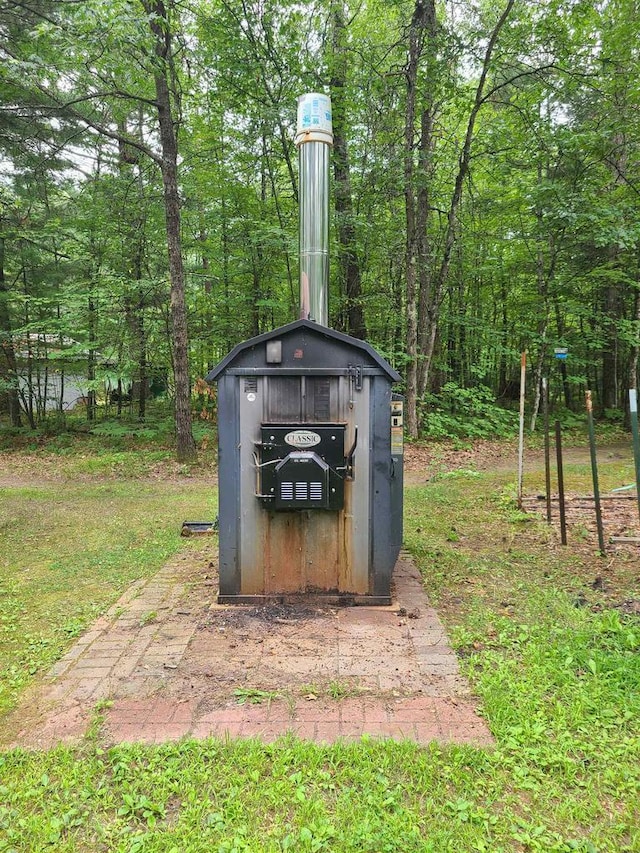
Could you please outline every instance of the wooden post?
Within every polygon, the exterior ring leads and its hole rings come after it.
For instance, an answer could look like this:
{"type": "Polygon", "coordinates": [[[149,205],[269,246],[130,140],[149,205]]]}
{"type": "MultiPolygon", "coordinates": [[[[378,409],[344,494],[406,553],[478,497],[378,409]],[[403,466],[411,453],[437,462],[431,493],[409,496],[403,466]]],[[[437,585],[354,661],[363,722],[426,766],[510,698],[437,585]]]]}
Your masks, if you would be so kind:
{"type": "Polygon", "coordinates": [[[555,428],[556,453],[559,499],[559,508],[561,532],[561,545],[567,545],[566,514],[563,467],[561,428],[560,421],[555,421],[555,428]]]}
{"type": "Polygon", "coordinates": [[[546,497],[547,522],[551,523],[552,518],[551,499],[551,483],[550,460],[550,445],[549,422],[549,406],[548,383],[547,378],[542,377],[542,383],[544,434],[545,479],[546,497]]]}
{"type": "Polygon", "coordinates": [[[523,468],[524,446],[524,417],[525,399],[526,377],[526,351],[521,354],[520,400],[519,425],[518,475],[517,492],[517,499],[518,507],[522,509],[523,468]]]}
{"type": "Polygon", "coordinates": [[[600,553],[603,557],[606,555],[600,497],[598,478],[594,424],[592,406],[591,392],[589,389],[586,393],[586,403],[589,437],[591,462],[594,491],[594,501],[600,553]]]}

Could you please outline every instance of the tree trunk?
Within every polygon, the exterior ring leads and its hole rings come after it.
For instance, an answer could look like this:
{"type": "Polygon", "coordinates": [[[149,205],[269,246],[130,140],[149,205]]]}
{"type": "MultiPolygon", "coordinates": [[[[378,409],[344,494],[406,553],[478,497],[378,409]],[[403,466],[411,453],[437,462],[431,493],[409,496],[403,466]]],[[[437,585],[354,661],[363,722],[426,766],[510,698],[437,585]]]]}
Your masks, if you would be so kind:
{"type": "Polygon", "coordinates": [[[213,363],[212,341],[213,337],[213,313],[212,309],[213,293],[213,283],[210,271],[210,264],[207,246],[208,234],[202,221],[198,237],[202,246],[201,265],[203,277],[204,304],[202,353],[200,370],[202,375],[212,369],[213,363]]]}
{"type": "MultiPolygon", "coordinates": [[[[26,270],[26,261],[23,254],[22,259],[22,271],[21,269],[24,299],[24,327],[26,331],[27,346],[26,373],[26,400],[24,390],[20,391],[24,411],[28,419],[30,428],[35,430],[36,424],[34,416],[34,393],[33,370],[33,354],[32,341],[30,327],[30,321],[29,306],[30,304],[26,270]]],[[[21,245],[21,254],[24,247],[21,245]]]]}
{"type": "Polygon", "coordinates": [[[139,290],[139,296],[138,309],[136,313],[136,338],[138,350],[139,399],[138,400],[138,418],[141,422],[145,420],[146,414],[146,409],[148,385],[147,353],[146,344],[146,334],[144,312],[144,294],[139,290]]]}
{"type": "MultiPolygon", "coordinates": [[[[419,150],[419,179],[417,193],[416,220],[416,230],[417,266],[419,286],[417,326],[417,344],[418,354],[433,351],[436,342],[430,339],[435,336],[431,315],[433,310],[431,245],[429,234],[430,204],[430,195],[433,167],[432,163],[433,143],[434,108],[432,100],[429,96],[429,102],[423,110],[421,117],[421,130],[419,150]]],[[[427,389],[428,363],[424,358],[420,358],[417,367],[417,396],[422,397],[427,389]]],[[[428,15],[429,38],[435,39],[436,35],[435,8],[428,15]]]]}
{"type": "MultiPolygon", "coordinates": [[[[572,405],[572,400],[571,387],[568,380],[566,360],[562,359],[557,359],[561,378],[563,392],[564,402],[567,409],[571,409],[572,405]]],[[[564,320],[557,295],[554,295],[554,307],[556,319],[556,327],[559,341],[564,341],[565,327],[564,320]]]]}
{"type": "Polygon", "coordinates": [[[0,375],[6,380],[8,388],[6,392],[7,409],[12,427],[18,428],[22,425],[21,421],[18,388],[18,378],[16,358],[12,335],[11,319],[8,300],[9,295],[4,272],[4,239],[0,234],[0,348],[4,361],[0,375]]]}
{"type": "Polygon", "coordinates": [[[618,336],[617,332],[621,313],[621,302],[619,289],[616,284],[611,284],[606,287],[604,294],[604,332],[605,340],[602,352],[602,388],[601,407],[603,412],[609,409],[616,409],[618,405],[618,379],[617,375],[618,363],[618,336]]]}
{"type": "MultiPolygon", "coordinates": [[[[542,380],[547,349],[547,337],[550,311],[549,304],[549,285],[553,277],[555,265],[555,256],[554,245],[552,236],[548,239],[549,255],[549,263],[548,274],[545,268],[545,260],[543,248],[544,213],[539,204],[536,209],[536,273],[538,294],[542,304],[542,311],[538,326],[539,350],[534,373],[534,385],[535,393],[534,402],[530,425],[530,431],[534,431],[541,402],[542,380]]],[[[537,177],[538,187],[542,184],[543,173],[541,161],[539,157],[537,167],[537,177]]],[[[547,162],[545,176],[549,180],[549,167],[547,162]]]]}
{"type": "MultiPolygon", "coordinates": [[[[443,245],[443,252],[439,268],[433,280],[423,320],[429,327],[421,333],[425,343],[418,355],[421,360],[419,394],[427,388],[437,337],[440,308],[448,277],[452,251],[458,236],[458,214],[462,196],[463,187],[469,171],[472,144],[477,117],[486,99],[485,89],[493,52],[501,30],[510,15],[515,0],[508,1],[490,36],[485,50],[480,78],[475,93],[473,105],[468,118],[464,141],[458,163],[458,168],[449,207],[443,245]]],[[[419,0],[418,5],[423,5],[419,0]]]]}
{"type": "Polygon", "coordinates": [[[418,301],[419,297],[417,259],[419,244],[414,158],[415,144],[415,123],[417,108],[417,87],[419,66],[422,53],[424,34],[430,15],[436,16],[432,0],[426,4],[421,0],[416,1],[409,32],[407,63],[405,71],[406,95],[404,130],[404,189],[406,232],[405,255],[405,291],[407,323],[406,334],[406,352],[407,358],[406,381],[406,416],[407,432],[411,438],[417,438],[418,434],[418,301]]]}
{"type": "MultiPolygon", "coordinates": [[[[640,283],[637,283],[634,295],[633,317],[634,337],[629,363],[627,378],[628,390],[632,389],[637,390],[638,384],[638,366],[640,358],[640,283]]],[[[630,428],[630,411],[628,394],[625,393],[625,427],[630,428]]]]}
{"type": "Polygon", "coordinates": [[[345,303],[345,331],[361,340],[367,336],[361,298],[361,273],[358,255],[354,212],[351,190],[349,156],[347,137],[346,106],[345,92],[348,69],[345,39],[345,13],[343,0],[334,0],[332,12],[333,31],[330,86],[331,90],[334,145],[335,207],[337,226],[338,258],[338,276],[345,303]]]}
{"type": "Polygon", "coordinates": [[[97,307],[92,290],[89,295],[88,302],[88,321],[89,347],[87,357],[87,377],[89,384],[89,388],[87,398],[87,420],[92,423],[95,419],[96,411],[96,393],[94,385],[96,375],[95,371],[96,363],[96,356],[95,345],[97,326],[97,307]]]}
{"type": "Polygon", "coordinates": [[[189,352],[186,308],[184,267],[181,253],[180,208],[178,181],[176,122],[172,113],[172,99],[169,81],[171,58],[171,33],[167,10],[162,0],[156,2],[142,1],[149,18],[149,25],[156,40],[155,47],[157,62],[154,76],[155,80],[159,130],[162,153],[162,172],[167,243],[171,284],[170,298],[175,394],[175,416],[177,455],[179,461],[193,461],[196,457],[196,448],[192,433],[192,422],[190,404],[189,352]]]}

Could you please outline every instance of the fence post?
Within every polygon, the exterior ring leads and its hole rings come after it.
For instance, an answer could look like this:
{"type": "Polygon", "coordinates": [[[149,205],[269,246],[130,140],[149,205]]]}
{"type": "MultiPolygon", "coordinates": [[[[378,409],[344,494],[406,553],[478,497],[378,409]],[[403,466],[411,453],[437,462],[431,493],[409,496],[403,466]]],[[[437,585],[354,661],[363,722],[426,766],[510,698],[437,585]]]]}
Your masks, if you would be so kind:
{"type": "Polygon", "coordinates": [[[525,398],[526,376],[526,351],[521,354],[520,396],[519,429],[518,471],[517,496],[517,502],[519,509],[522,509],[523,471],[524,443],[524,418],[525,398]]]}
{"type": "Polygon", "coordinates": [[[630,417],[632,430],[634,454],[636,487],[639,516],[640,514],[640,441],[638,421],[637,389],[629,389],[630,417]]]}
{"type": "Polygon", "coordinates": [[[550,447],[549,414],[549,406],[548,383],[547,378],[542,377],[543,408],[544,434],[545,477],[546,501],[547,522],[551,523],[552,518],[551,495],[550,447]]]}
{"type": "Polygon", "coordinates": [[[560,421],[555,421],[555,428],[556,453],[559,499],[559,507],[561,534],[561,545],[567,545],[566,516],[563,466],[561,428],[560,421]]]}
{"type": "Polygon", "coordinates": [[[591,462],[594,491],[594,499],[599,546],[601,555],[606,555],[600,497],[597,466],[595,436],[594,424],[592,406],[591,392],[589,389],[586,393],[586,403],[589,437],[591,462]]]}

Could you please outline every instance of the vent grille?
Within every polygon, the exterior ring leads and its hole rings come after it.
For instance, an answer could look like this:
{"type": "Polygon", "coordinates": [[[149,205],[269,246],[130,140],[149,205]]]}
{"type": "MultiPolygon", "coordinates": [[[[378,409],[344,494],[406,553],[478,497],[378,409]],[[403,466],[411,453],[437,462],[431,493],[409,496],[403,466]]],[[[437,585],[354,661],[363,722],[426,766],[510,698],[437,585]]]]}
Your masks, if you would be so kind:
{"type": "Polygon", "coordinates": [[[311,482],[309,485],[309,496],[310,500],[315,501],[321,501],[323,498],[323,494],[322,483],[318,482],[311,482]]]}
{"type": "Polygon", "coordinates": [[[316,421],[330,420],[331,408],[330,404],[331,400],[330,391],[331,387],[329,378],[318,378],[313,379],[313,389],[314,409],[313,416],[316,421]]]}
{"type": "Polygon", "coordinates": [[[258,382],[257,377],[246,377],[244,380],[244,393],[256,393],[258,388],[258,382]]]}
{"type": "Polygon", "coordinates": [[[322,482],[298,482],[284,481],[280,483],[280,501],[304,501],[319,502],[323,500],[323,486],[322,482]]]}

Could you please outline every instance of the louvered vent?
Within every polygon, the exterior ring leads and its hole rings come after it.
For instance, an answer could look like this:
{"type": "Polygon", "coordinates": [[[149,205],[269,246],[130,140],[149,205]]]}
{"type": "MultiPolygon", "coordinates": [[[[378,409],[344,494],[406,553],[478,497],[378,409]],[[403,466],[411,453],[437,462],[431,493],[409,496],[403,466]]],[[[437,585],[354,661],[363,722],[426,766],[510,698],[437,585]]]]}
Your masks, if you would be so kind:
{"type": "Polygon", "coordinates": [[[280,483],[280,501],[302,501],[321,502],[323,499],[323,486],[322,482],[294,482],[286,481],[280,483]]]}
{"type": "Polygon", "coordinates": [[[309,485],[309,499],[312,501],[322,501],[323,497],[323,492],[322,483],[318,482],[311,482],[309,485]]]}

